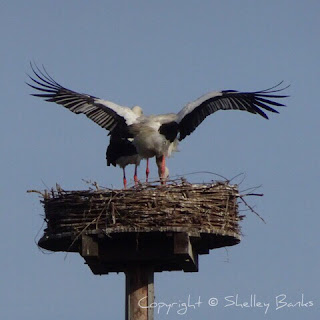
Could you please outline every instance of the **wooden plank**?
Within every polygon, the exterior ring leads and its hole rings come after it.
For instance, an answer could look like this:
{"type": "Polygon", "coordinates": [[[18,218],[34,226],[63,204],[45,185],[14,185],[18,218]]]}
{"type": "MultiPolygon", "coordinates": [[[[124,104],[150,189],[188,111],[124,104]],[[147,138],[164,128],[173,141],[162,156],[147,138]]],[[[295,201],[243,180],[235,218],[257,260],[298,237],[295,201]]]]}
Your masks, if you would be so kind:
{"type": "Polygon", "coordinates": [[[99,247],[98,243],[93,237],[85,235],[82,235],[81,250],[81,256],[85,258],[88,257],[98,257],[99,255],[99,247]]]}
{"type": "Polygon", "coordinates": [[[174,235],[174,254],[188,254],[190,249],[191,244],[190,242],[189,235],[186,233],[177,233],[175,234],[174,235]]]}
{"type": "Polygon", "coordinates": [[[181,264],[182,267],[185,272],[197,272],[198,270],[198,254],[194,249],[190,240],[188,233],[175,233],[174,236],[174,254],[183,256],[183,261],[181,264]]]}

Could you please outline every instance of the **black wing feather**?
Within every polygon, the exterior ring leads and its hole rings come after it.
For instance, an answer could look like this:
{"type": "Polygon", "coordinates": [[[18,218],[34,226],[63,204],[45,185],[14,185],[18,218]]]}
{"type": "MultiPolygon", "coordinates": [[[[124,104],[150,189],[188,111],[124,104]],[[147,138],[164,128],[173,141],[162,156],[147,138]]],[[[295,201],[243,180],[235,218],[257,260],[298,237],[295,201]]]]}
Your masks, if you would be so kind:
{"type": "Polygon", "coordinates": [[[30,63],[33,72],[36,78],[32,77],[28,75],[33,84],[27,83],[30,87],[43,93],[30,94],[33,96],[44,98],[47,102],[53,102],[62,105],[71,111],[76,114],[83,114],[103,128],[112,131],[117,126],[122,129],[124,136],[127,131],[127,126],[124,118],[116,113],[115,111],[102,104],[97,102],[98,98],[87,94],[81,94],[64,87],[51,78],[43,66],[43,73],[37,66],[35,67],[30,63]]]}
{"type": "Polygon", "coordinates": [[[258,114],[264,118],[268,119],[267,115],[263,110],[275,113],[280,113],[270,106],[283,107],[285,105],[269,99],[272,98],[285,98],[289,96],[285,95],[281,95],[275,94],[288,88],[288,86],[284,88],[279,88],[282,82],[277,85],[265,90],[253,92],[239,92],[235,90],[226,90],[219,92],[214,92],[198,99],[200,104],[197,104],[197,100],[183,108],[178,115],[179,133],[180,131],[179,140],[183,140],[186,136],[191,134],[201,123],[207,116],[219,110],[240,110],[249,112],[254,114],[258,114]]]}

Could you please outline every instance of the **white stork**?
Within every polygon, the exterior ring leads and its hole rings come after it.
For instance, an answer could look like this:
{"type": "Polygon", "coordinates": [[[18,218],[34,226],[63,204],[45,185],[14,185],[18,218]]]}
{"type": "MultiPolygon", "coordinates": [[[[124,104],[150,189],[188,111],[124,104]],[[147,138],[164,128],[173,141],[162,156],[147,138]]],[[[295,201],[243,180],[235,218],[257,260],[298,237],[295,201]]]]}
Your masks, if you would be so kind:
{"type": "Polygon", "coordinates": [[[147,116],[143,115],[141,107],[136,106],[131,109],[90,95],[78,93],[62,86],[53,79],[43,67],[44,73],[38,67],[37,70],[30,65],[36,78],[30,77],[34,84],[27,84],[41,93],[31,95],[43,98],[47,101],[60,104],[76,114],[84,114],[103,128],[109,130],[112,136],[114,132],[122,139],[132,139],[132,143],[141,158],[148,158],[156,157],[160,178],[163,184],[169,172],[165,164],[165,160],[176,148],[178,143],[193,132],[207,116],[219,110],[241,110],[260,115],[266,119],[269,118],[262,109],[271,112],[280,113],[270,106],[280,107],[285,105],[274,101],[269,98],[284,98],[288,96],[277,94],[287,88],[279,88],[280,84],[265,90],[250,92],[240,92],[233,90],[215,91],[205,94],[193,102],[189,103],[177,113],[147,116]]]}

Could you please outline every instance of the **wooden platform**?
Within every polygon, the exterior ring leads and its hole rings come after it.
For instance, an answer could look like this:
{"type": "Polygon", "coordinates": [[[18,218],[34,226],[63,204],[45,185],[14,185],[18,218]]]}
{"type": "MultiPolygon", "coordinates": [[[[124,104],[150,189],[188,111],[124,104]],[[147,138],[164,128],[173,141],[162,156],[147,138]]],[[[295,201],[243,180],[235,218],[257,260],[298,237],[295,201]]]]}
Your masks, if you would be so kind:
{"type": "Polygon", "coordinates": [[[197,272],[199,268],[198,263],[198,256],[202,254],[208,254],[211,249],[235,245],[240,242],[240,228],[238,224],[242,217],[239,217],[237,200],[238,194],[237,186],[231,186],[226,183],[219,183],[196,185],[189,184],[184,182],[159,188],[152,186],[126,190],[66,191],[61,190],[48,193],[43,200],[47,224],[43,237],[39,240],[39,246],[50,251],[63,251],[80,253],[94,274],[106,274],[110,272],[125,272],[137,265],[151,268],[154,272],[182,270],[186,272],[197,272]]]}
{"type": "Polygon", "coordinates": [[[128,231],[103,233],[94,231],[86,232],[81,235],[71,234],[58,234],[44,235],[39,242],[39,246],[50,251],[58,251],[79,252],[86,261],[94,274],[106,274],[110,272],[125,272],[130,264],[142,264],[152,266],[155,272],[181,270],[188,272],[198,272],[198,254],[208,254],[210,249],[235,245],[240,242],[240,236],[223,235],[201,232],[187,232],[180,228],[170,231],[169,228],[165,231],[157,232],[136,232],[128,231]]]}

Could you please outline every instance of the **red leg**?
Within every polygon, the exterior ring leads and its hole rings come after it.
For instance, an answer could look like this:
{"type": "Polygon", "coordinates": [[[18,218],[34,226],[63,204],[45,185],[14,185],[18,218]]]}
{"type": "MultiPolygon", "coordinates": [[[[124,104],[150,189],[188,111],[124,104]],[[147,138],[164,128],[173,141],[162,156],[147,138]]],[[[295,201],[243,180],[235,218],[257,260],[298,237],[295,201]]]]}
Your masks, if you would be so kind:
{"type": "Polygon", "coordinates": [[[165,171],[166,165],[165,160],[165,156],[162,156],[161,163],[161,184],[165,184],[165,171]]]}
{"type": "Polygon", "coordinates": [[[124,189],[128,188],[127,187],[127,182],[125,172],[125,168],[123,168],[123,181],[124,189]]]}
{"type": "Polygon", "coordinates": [[[135,165],[134,178],[135,185],[137,186],[139,179],[138,181],[137,172],[137,165],[135,165]]]}
{"type": "Polygon", "coordinates": [[[148,182],[148,177],[150,172],[149,167],[149,158],[147,158],[146,162],[147,160],[146,174],[146,182],[148,182]]]}

